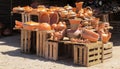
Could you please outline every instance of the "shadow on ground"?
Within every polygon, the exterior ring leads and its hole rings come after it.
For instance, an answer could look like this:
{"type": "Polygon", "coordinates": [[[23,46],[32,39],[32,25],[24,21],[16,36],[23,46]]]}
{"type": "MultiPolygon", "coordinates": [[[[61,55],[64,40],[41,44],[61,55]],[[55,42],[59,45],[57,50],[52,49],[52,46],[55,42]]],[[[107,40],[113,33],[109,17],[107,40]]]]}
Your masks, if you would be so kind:
{"type": "MultiPolygon", "coordinates": [[[[6,54],[10,56],[19,57],[30,59],[34,60],[37,59],[41,61],[47,62],[51,61],[49,62],[53,62],[66,65],[71,66],[77,67],[81,67],[80,65],[78,65],[74,64],[72,59],[63,59],[58,61],[54,61],[50,60],[37,56],[34,54],[23,54],[20,49],[20,35],[19,34],[17,35],[12,36],[8,37],[5,37],[0,39],[0,42],[4,42],[2,43],[0,43],[0,45],[4,46],[5,45],[16,47],[18,48],[18,49],[10,51],[5,52],[1,52],[2,54],[6,54]]],[[[119,37],[120,39],[119,35],[113,35],[113,36],[110,41],[112,41],[115,47],[116,46],[120,46],[120,42],[118,41],[120,41],[119,37]]],[[[83,65],[82,68],[83,67],[84,67],[83,65]]]]}
{"type": "Polygon", "coordinates": [[[86,66],[78,65],[73,63],[73,59],[72,58],[68,58],[67,56],[67,58],[63,58],[56,61],[48,59],[38,56],[37,56],[34,54],[30,54],[21,52],[21,50],[19,49],[14,50],[5,52],[0,52],[4,55],[7,55],[15,57],[20,57],[28,59],[36,60],[36,59],[41,61],[48,62],[53,62],[59,64],[67,65],[67,66],[80,67],[84,67],[86,66]]]}

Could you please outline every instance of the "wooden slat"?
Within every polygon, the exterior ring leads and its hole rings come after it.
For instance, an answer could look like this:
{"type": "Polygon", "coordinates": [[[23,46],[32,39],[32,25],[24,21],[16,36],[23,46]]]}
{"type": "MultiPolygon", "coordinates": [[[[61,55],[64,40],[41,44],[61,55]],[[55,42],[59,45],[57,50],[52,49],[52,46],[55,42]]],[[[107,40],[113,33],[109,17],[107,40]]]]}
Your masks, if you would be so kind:
{"type": "Polygon", "coordinates": [[[58,43],[54,43],[53,46],[53,60],[57,60],[58,58],[58,43]]]}
{"type": "Polygon", "coordinates": [[[24,33],[25,33],[24,37],[25,35],[25,39],[24,44],[25,44],[24,46],[24,50],[25,54],[26,52],[27,47],[26,49],[27,46],[27,32],[26,29],[24,33]]]}
{"type": "Polygon", "coordinates": [[[42,38],[43,40],[42,32],[40,32],[40,45],[39,52],[40,52],[39,56],[42,56],[43,46],[42,47],[43,42],[42,38]]]}
{"type": "Polygon", "coordinates": [[[84,47],[84,51],[83,55],[84,53],[83,60],[84,58],[84,63],[82,64],[86,65],[87,61],[87,53],[86,55],[87,51],[87,49],[88,48],[84,47]]]}
{"type": "Polygon", "coordinates": [[[53,53],[53,46],[51,41],[50,44],[50,53],[49,58],[52,59],[53,55],[52,57],[53,53]]]}
{"type": "Polygon", "coordinates": [[[23,40],[24,34],[24,30],[21,30],[21,50],[23,53],[23,47],[24,43],[23,45],[24,38],[23,40]]]}
{"type": "Polygon", "coordinates": [[[106,59],[111,58],[112,57],[112,53],[109,54],[105,55],[104,54],[103,60],[106,59]]]}
{"type": "Polygon", "coordinates": [[[49,42],[47,40],[45,48],[45,58],[49,59],[48,58],[49,48],[49,42]]]}
{"type": "Polygon", "coordinates": [[[76,63],[77,65],[78,61],[78,51],[77,53],[78,49],[77,51],[77,45],[74,45],[74,63],[76,63]]]}
{"type": "Polygon", "coordinates": [[[112,53],[112,49],[107,49],[109,50],[104,50],[103,54],[112,53]]]}
{"type": "Polygon", "coordinates": [[[39,51],[40,47],[39,49],[40,43],[39,45],[40,37],[39,32],[35,32],[37,33],[36,36],[37,36],[36,39],[37,40],[36,43],[36,54],[39,55],[39,51]]]}
{"type": "Polygon", "coordinates": [[[96,55],[98,56],[93,55],[95,56],[89,57],[89,60],[92,60],[101,58],[101,55],[96,55]]]}
{"type": "Polygon", "coordinates": [[[90,66],[97,64],[102,62],[99,60],[96,61],[92,62],[87,65],[90,66]]]}
{"type": "Polygon", "coordinates": [[[78,51],[79,55],[79,60],[78,60],[80,64],[84,63],[82,61],[83,56],[82,55],[83,51],[82,53],[82,48],[79,48],[79,53],[78,51]]]}

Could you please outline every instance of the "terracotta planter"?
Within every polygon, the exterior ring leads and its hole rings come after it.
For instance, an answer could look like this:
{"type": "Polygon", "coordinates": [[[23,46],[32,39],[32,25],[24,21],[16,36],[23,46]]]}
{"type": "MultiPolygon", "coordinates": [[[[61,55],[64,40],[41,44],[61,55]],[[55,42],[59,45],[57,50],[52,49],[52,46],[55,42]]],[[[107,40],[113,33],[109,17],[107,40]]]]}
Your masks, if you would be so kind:
{"type": "Polygon", "coordinates": [[[81,19],[69,19],[70,24],[70,28],[73,30],[79,29],[78,28],[80,24],[81,20],[81,19]]]}
{"type": "Polygon", "coordinates": [[[76,5],[76,7],[78,11],[81,10],[84,2],[79,2],[75,3],[76,5]]]}

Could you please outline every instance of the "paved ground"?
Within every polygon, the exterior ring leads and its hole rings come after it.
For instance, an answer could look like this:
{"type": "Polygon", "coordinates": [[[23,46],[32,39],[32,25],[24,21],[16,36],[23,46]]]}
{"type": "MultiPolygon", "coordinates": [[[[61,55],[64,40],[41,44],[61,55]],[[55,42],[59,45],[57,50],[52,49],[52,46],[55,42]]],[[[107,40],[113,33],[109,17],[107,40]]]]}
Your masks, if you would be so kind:
{"type": "Polygon", "coordinates": [[[37,56],[33,54],[24,54],[20,52],[20,36],[18,35],[13,35],[15,36],[4,37],[0,38],[0,69],[120,69],[120,52],[119,54],[120,50],[120,38],[119,40],[118,36],[113,36],[115,37],[110,40],[114,42],[113,52],[113,56],[110,60],[109,58],[109,61],[102,63],[89,67],[85,67],[73,64],[73,62],[68,60],[64,60],[54,61],[48,60],[37,56]]]}

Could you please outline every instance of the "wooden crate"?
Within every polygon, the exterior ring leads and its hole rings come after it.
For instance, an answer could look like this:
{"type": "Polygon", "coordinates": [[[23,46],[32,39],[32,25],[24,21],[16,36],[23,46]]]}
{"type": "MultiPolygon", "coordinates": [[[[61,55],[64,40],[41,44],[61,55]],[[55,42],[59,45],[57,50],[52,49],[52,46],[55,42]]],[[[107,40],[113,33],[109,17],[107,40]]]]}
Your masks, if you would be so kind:
{"type": "Polygon", "coordinates": [[[39,57],[40,56],[44,57],[45,55],[45,49],[47,42],[48,34],[54,31],[36,31],[36,40],[37,38],[36,43],[36,53],[39,57]]]}
{"type": "Polygon", "coordinates": [[[53,60],[57,60],[58,58],[58,42],[56,42],[48,41],[45,49],[45,58],[53,60]]]}
{"type": "Polygon", "coordinates": [[[75,64],[79,64],[85,66],[91,66],[96,64],[101,63],[101,59],[102,55],[101,57],[102,47],[102,43],[100,42],[95,42],[97,43],[92,43],[78,44],[74,44],[74,62],[75,64]]]}
{"type": "Polygon", "coordinates": [[[34,39],[35,41],[34,37],[36,36],[33,35],[33,31],[29,30],[21,29],[21,51],[25,53],[31,53],[35,50],[32,50],[36,48],[34,48],[36,45],[34,39]]]}
{"type": "Polygon", "coordinates": [[[65,41],[56,41],[50,40],[49,42],[48,40],[45,50],[45,58],[52,60],[65,59],[72,58],[73,56],[73,45],[71,44],[65,44],[65,41]]]}
{"type": "Polygon", "coordinates": [[[103,50],[102,55],[102,62],[108,60],[106,59],[112,58],[112,51],[113,43],[111,42],[109,42],[105,44],[102,44],[103,46],[102,50],[103,48],[102,52],[103,50]]]}

